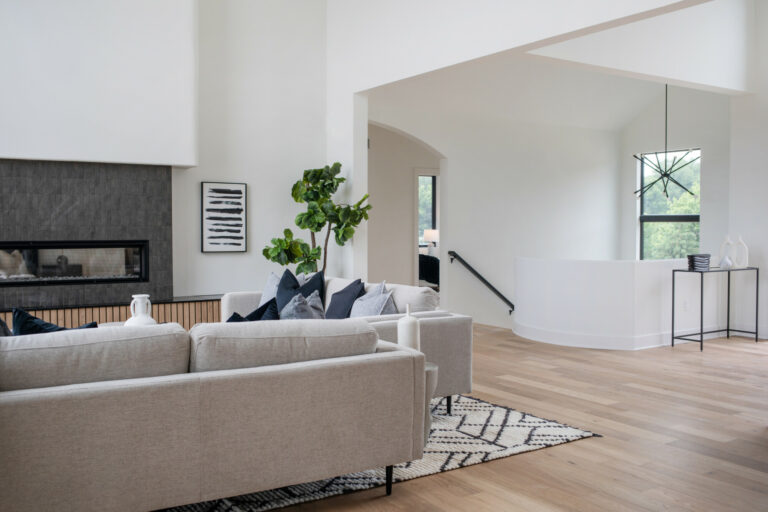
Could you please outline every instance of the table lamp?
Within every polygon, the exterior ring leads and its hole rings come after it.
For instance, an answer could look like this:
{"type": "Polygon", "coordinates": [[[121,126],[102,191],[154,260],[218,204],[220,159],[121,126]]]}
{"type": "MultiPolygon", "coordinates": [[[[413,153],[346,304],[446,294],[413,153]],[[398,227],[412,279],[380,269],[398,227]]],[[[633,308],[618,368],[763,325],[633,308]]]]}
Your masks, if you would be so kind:
{"type": "Polygon", "coordinates": [[[435,229],[425,229],[424,231],[423,238],[425,242],[431,242],[431,245],[429,245],[428,250],[429,255],[434,255],[434,249],[439,241],[439,230],[435,229]]]}

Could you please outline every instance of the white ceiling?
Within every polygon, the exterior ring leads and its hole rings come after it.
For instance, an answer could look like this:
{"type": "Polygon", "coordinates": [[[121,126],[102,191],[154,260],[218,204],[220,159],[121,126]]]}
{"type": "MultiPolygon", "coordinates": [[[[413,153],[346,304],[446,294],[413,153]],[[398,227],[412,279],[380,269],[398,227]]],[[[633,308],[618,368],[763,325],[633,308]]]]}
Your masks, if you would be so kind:
{"type": "Polygon", "coordinates": [[[581,65],[517,52],[505,52],[461,64],[369,90],[369,118],[377,121],[378,113],[391,109],[405,109],[433,116],[450,111],[452,117],[485,118],[502,118],[514,122],[577,127],[604,130],[616,130],[621,128],[663,95],[663,84],[610,74],[581,65]]]}

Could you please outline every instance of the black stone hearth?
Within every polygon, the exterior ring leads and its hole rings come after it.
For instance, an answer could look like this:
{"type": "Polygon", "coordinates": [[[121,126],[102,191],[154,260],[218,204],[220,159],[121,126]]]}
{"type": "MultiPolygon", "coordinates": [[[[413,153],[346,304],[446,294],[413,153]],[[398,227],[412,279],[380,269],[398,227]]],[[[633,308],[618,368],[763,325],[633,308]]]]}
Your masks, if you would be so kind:
{"type": "Polygon", "coordinates": [[[154,301],[169,300],[173,296],[172,281],[171,168],[166,166],[14,160],[0,159],[0,181],[2,193],[0,204],[0,241],[45,241],[148,240],[149,278],[147,282],[73,283],[39,286],[0,286],[0,310],[15,307],[50,307],[128,303],[132,294],[149,293],[154,301]]]}

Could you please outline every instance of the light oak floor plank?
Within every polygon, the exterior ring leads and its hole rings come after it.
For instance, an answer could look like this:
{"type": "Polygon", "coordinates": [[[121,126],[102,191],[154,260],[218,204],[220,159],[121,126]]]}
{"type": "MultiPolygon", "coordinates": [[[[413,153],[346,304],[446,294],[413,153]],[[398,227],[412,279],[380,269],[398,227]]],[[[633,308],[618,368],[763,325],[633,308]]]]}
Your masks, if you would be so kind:
{"type": "Polygon", "coordinates": [[[528,341],[505,329],[476,324],[474,331],[473,396],[602,434],[602,438],[584,440],[396,484],[390,498],[379,488],[300,505],[289,510],[363,510],[367,511],[460,510],[551,511],[768,510],[768,343],[739,338],[708,340],[702,353],[694,343],[631,352],[576,349],[528,341]]]}

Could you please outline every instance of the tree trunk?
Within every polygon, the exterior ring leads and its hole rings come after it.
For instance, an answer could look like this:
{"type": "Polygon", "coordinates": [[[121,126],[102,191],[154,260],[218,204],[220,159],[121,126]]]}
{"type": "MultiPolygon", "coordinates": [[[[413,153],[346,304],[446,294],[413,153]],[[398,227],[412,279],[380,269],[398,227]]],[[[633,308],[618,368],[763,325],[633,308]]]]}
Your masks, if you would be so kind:
{"type": "Polygon", "coordinates": [[[313,250],[316,246],[316,241],[315,232],[311,231],[310,231],[311,237],[311,247],[313,250]]]}
{"type": "Polygon", "coordinates": [[[327,252],[330,235],[331,233],[332,223],[328,222],[328,228],[325,239],[324,243],[323,252],[323,266],[322,271],[325,272],[327,264],[327,252]]]}

